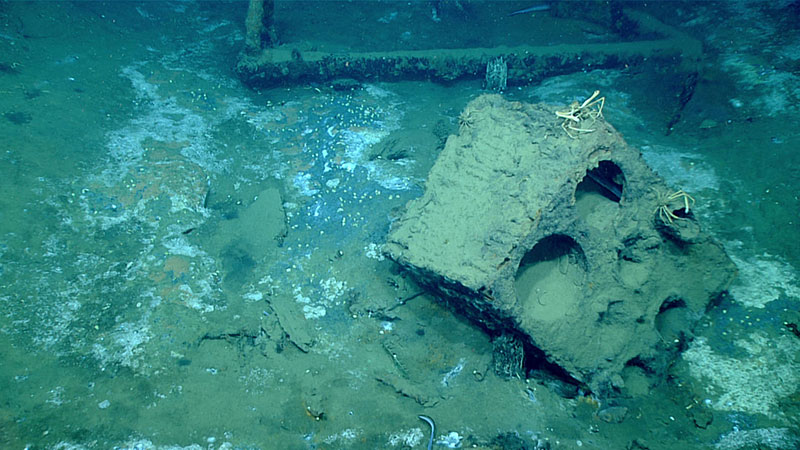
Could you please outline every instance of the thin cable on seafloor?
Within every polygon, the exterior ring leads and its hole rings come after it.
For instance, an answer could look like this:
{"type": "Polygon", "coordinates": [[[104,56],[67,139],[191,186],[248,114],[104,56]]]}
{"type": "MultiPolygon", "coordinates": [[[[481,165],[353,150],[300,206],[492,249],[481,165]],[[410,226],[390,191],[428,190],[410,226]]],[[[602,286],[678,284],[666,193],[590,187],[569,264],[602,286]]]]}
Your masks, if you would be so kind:
{"type": "Polygon", "coordinates": [[[431,432],[427,448],[427,450],[432,450],[433,441],[434,437],[435,430],[435,426],[434,422],[430,417],[422,415],[419,415],[418,417],[429,424],[431,428],[431,432]]]}

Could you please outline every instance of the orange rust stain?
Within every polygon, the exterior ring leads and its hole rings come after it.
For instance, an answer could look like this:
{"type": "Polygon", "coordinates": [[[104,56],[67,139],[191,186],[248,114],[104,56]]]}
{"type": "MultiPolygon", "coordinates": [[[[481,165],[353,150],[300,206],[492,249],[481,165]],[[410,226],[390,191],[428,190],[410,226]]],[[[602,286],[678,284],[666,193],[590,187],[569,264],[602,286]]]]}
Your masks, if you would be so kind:
{"type": "Polygon", "coordinates": [[[179,278],[184,275],[188,274],[190,266],[189,261],[183,257],[174,255],[167,258],[164,263],[164,271],[167,273],[171,273],[173,278],[179,278]]]}
{"type": "Polygon", "coordinates": [[[286,118],[286,124],[295,124],[298,120],[298,108],[294,106],[285,106],[281,111],[286,118]]]}
{"type": "Polygon", "coordinates": [[[157,283],[159,283],[163,282],[166,278],[166,274],[162,272],[153,272],[148,274],[148,278],[153,281],[157,283]]]}
{"type": "Polygon", "coordinates": [[[302,148],[296,145],[293,145],[280,149],[281,152],[288,155],[294,155],[302,153],[302,148]]]}
{"type": "Polygon", "coordinates": [[[312,168],[314,164],[307,162],[300,161],[296,161],[292,163],[293,169],[293,170],[298,171],[306,171],[312,168]]]}

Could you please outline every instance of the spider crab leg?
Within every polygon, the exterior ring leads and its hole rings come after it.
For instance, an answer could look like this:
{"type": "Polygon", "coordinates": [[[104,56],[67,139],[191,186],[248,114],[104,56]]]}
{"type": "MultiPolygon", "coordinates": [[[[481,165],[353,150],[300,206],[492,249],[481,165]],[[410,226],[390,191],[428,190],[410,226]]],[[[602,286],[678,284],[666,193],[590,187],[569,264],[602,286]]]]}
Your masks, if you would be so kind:
{"type": "Polygon", "coordinates": [[[582,103],[578,109],[581,110],[589,106],[592,101],[598,96],[600,92],[599,90],[595,90],[593,94],[587,99],[582,103]]]}

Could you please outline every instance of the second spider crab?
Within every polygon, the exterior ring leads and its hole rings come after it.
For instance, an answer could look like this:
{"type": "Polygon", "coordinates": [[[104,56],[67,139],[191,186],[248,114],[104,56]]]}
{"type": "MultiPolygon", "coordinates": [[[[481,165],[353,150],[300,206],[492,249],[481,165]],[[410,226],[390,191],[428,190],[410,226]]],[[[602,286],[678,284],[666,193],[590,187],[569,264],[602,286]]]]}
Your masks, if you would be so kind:
{"type": "Polygon", "coordinates": [[[660,192],[656,192],[657,196],[657,205],[653,213],[665,224],[670,225],[676,220],[685,218],[690,212],[692,205],[693,207],[696,200],[683,190],[679,190],[672,193],[660,192]]]}
{"type": "Polygon", "coordinates": [[[602,117],[602,112],[604,105],[605,97],[599,97],[601,91],[595,90],[593,94],[581,104],[575,101],[570,105],[568,110],[554,112],[558,118],[564,119],[561,126],[568,136],[574,139],[577,137],[569,132],[571,131],[578,133],[586,133],[595,131],[595,129],[590,128],[598,118],[602,117]],[[587,120],[592,120],[587,126],[582,123],[587,120]]]}
{"type": "Polygon", "coordinates": [[[475,121],[475,110],[472,106],[468,105],[461,113],[458,118],[459,132],[463,132],[472,129],[475,121]]]}

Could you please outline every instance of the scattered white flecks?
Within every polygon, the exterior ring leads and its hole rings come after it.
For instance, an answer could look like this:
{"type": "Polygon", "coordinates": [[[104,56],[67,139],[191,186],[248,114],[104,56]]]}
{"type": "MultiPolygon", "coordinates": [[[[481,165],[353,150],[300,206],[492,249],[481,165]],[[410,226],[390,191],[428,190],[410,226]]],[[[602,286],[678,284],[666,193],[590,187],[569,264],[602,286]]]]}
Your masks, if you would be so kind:
{"type": "Polygon", "coordinates": [[[314,319],[318,319],[325,316],[327,312],[326,308],[321,305],[305,305],[303,308],[304,317],[309,320],[314,319]]]}
{"type": "Polygon", "coordinates": [[[198,280],[197,285],[198,283],[199,292],[195,293],[191,286],[187,284],[183,284],[179,286],[179,290],[180,296],[186,306],[204,313],[215,311],[215,306],[203,302],[202,298],[211,298],[213,290],[208,280],[198,280]]]}
{"type": "Polygon", "coordinates": [[[299,204],[294,202],[284,202],[282,206],[288,218],[290,218],[294,216],[294,211],[298,210],[299,208],[299,204]]]}
{"type": "Polygon", "coordinates": [[[312,304],[311,298],[303,295],[301,286],[295,286],[293,291],[295,300],[297,302],[303,304],[303,313],[305,318],[309,320],[314,319],[318,319],[326,315],[327,311],[324,305],[320,304],[312,304]]]}
{"type": "Polygon", "coordinates": [[[335,304],[337,299],[347,291],[347,286],[346,282],[337,280],[333,277],[320,281],[320,285],[322,289],[322,297],[330,304],[335,304]]]}
{"type": "Polygon", "coordinates": [[[461,373],[464,368],[464,364],[465,362],[464,358],[461,358],[458,363],[458,364],[445,374],[441,382],[442,386],[449,387],[451,380],[461,373]]]}
{"type": "Polygon", "coordinates": [[[312,175],[308,173],[298,172],[293,179],[293,183],[294,187],[298,190],[301,195],[308,196],[310,197],[319,193],[319,189],[317,187],[312,175]]]}
{"type": "Polygon", "coordinates": [[[174,214],[185,210],[192,211],[199,210],[198,206],[194,200],[183,194],[179,193],[171,193],[167,196],[171,204],[169,212],[174,214]]]}
{"type": "Polygon", "coordinates": [[[324,184],[330,189],[334,189],[339,186],[339,185],[341,181],[339,178],[332,178],[334,179],[330,179],[324,184]]]}
{"type": "Polygon", "coordinates": [[[99,343],[95,343],[92,348],[92,355],[104,366],[110,363],[129,367],[135,370],[144,368],[141,360],[144,353],[144,346],[150,339],[150,330],[144,318],[137,323],[126,322],[119,324],[116,328],[110,335],[111,339],[104,346],[99,343]]]}
{"type": "Polygon", "coordinates": [[[800,448],[800,436],[796,433],[787,428],[762,428],[750,430],[741,430],[735,427],[734,430],[722,436],[714,447],[719,450],[738,450],[744,448],[762,448],[779,449],[800,448]]]}
{"type": "Polygon", "coordinates": [[[349,370],[345,373],[348,375],[347,380],[347,387],[353,390],[358,390],[363,388],[367,376],[364,372],[357,370],[349,370]]]}
{"type": "MultiPolygon", "coordinates": [[[[70,330],[74,321],[78,320],[81,304],[78,298],[82,288],[76,286],[70,286],[70,287],[55,294],[59,301],[52,306],[45,307],[41,316],[47,321],[47,326],[40,329],[36,335],[33,336],[33,341],[38,345],[48,348],[58,344],[60,341],[70,334],[70,330]]],[[[79,261],[75,264],[80,267],[85,267],[79,261]]]]}
{"type": "Polygon", "coordinates": [[[51,404],[58,406],[62,405],[64,402],[63,398],[64,390],[63,386],[57,386],[49,391],[50,397],[45,402],[51,404]]]}
{"type": "Polygon", "coordinates": [[[331,435],[323,439],[323,442],[327,444],[333,444],[339,442],[346,444],[351,442],[355,440],[358,436],[358,432],[352,429],[346,429],[337,434],[331,435]]]}
{"type": "Polygon", "coordinates": [[[424,435],[421,429],[417,427],[404,431],[394,433],[389,436],[388,444],[393,447],[402,446],[413,448],[419,445],[424,437],[424,435]]]}
{"type": "Polygon", "coordinates": [[[295,300],[299,303],[305,304],[309,304],[311,300],[309,297],[302,295],[302,288],[299,286],[295,286],[293,291],[295,300]]]}
{"type": "Polygon", "coordinates": [[[256,394],[263,393],[265,389],[272,385],[272,383],[276,378],[275,372],[264,368],[251,368],[249,372],[239,376],[238,381],[246,385],[247,392],[251,394],[256,394]]]}
{"type": "Polygon", "coordinates": [[[780,404],[795,391],[795,387],[800,384],[800,343],[793,337],[785,335],[770,339],[761,332],[750,333],[747,338],[734,341],[734,345],[744,350],[748,356],[741,358],[734,358],[714,352],[705,338],[696,338],[682,357],[688,362],[691,375],[711,382],[705,386],[715,410],[738,411],[775,418],[782,416],[780,404]],[[775,365],[774,361],[781,361],[781,365],[775,365]]]}
{"type": "MultiPolygon", "coordinates": [[[[128,222],[132,217],[136,217],[136,215],[132,213],[133,209],[125,209],[122,214],[115,213],[110,215],[102,214],[98,214],[98,211],[94,211],[88,204],[88,199],[84,194],[80,198],[82,207],[85,212],[84,219],[93,226],[96,226],[103,230],[107,230],[120,224],[128,222]]],[[[144,200],[140,200],[134,209],[140,210],[144,200]]]]}
{"type": "Polygon", "coordinates": [[[109,407],[110,405],[110,401],[106,399],[98,403],[98,407],[101,409],[105,409],[109,407]]]}
{"type": "MultiPolygon", "coordinates": [[[[155,444],[150,441],[146,439],[131,438],[118,448],[128,449],[133,450],[151,450],[157,448],[155,444]]],[[[73,450],[73,447],[62,447],[60,442],[56,448],[68,450],[73,450]]],[[[188,446],[186,447],[175,447],[187,450],[193,450],[193,446],[188,446]]],[[[195,446],[196,450],[200,450],[205,447],[195,446]]],[[[74,450],[78,450],[86,447],[78,447],[76,446],[74,450]]]]}
{"type": "Polygon", "coordinates": [[[191,257],[193,257],[205,255],[205,253],[197,247],[188,242],[185,236],[181,235],[182,236],[177,236],[170,239],[164,239],[163,244],[170,254],[191,257]]]}
{"type": "Polygon", "coordinates": [[[344,438],[350,440],[355,439],[357,436],[357,432],[351,429],[347,429],[343,431],[339,434],[344,438]]]}
{"type": "Polygon", "coordinates": [[[379,244],[374,243],[370,243],[364,248],[366,257],[371,259],[375,259],[382,262],[385,258],[382,251],[383,250],[383,246],[379,244]]]}
{"type": "MultiPolygon", "coordinates": [[[[263,277],[256,283],[260,286],[266,285],[266,294],[269,296],[274,296],[278,290],[278,285],[274,281],[271,276],[268,275],[263,277]]],[[[256,291],[256,287],[252,287],[250,291],[256,291]]],[[[265,289],[262,286],[261,290],[265,289]]]]}
{"type": "Polygon", "coordinates": [[[252,292],[245,293],[243,296],[244,299],[249,302],[255,302],[259,301],[263,299],[263,295],[261,292],[257,291],[250,291],[252,292]]]}
{"type": "Polygon", "coordinates": [[[340,361],[344,358],[348,359],[352,358],[352,346],[347,345],[344,340],[341,339],[336,336],[332,336],[324,333],[321,333],[315,336],[315,342],[313,348],[314,353],[328,357],[331,361],[340,361]]]}
{"type": "MultiPolygon", "coordinates": [[[[44,250],[43,257],[54,257],[60,255],[66,247],[57,236],[54,234],[48,237],[42,244],[44,250]]],[[[0,256],[2,256],[1,252],[0,256]]]]}
{"type": "Polygon", "coordinates": [[[463,437],[456,432],[451,432],[446,435],[443,435],[438,438],[435,443],[438,445],[442,445],[448,448],[461,448],[462,444],[463,437]]]}

